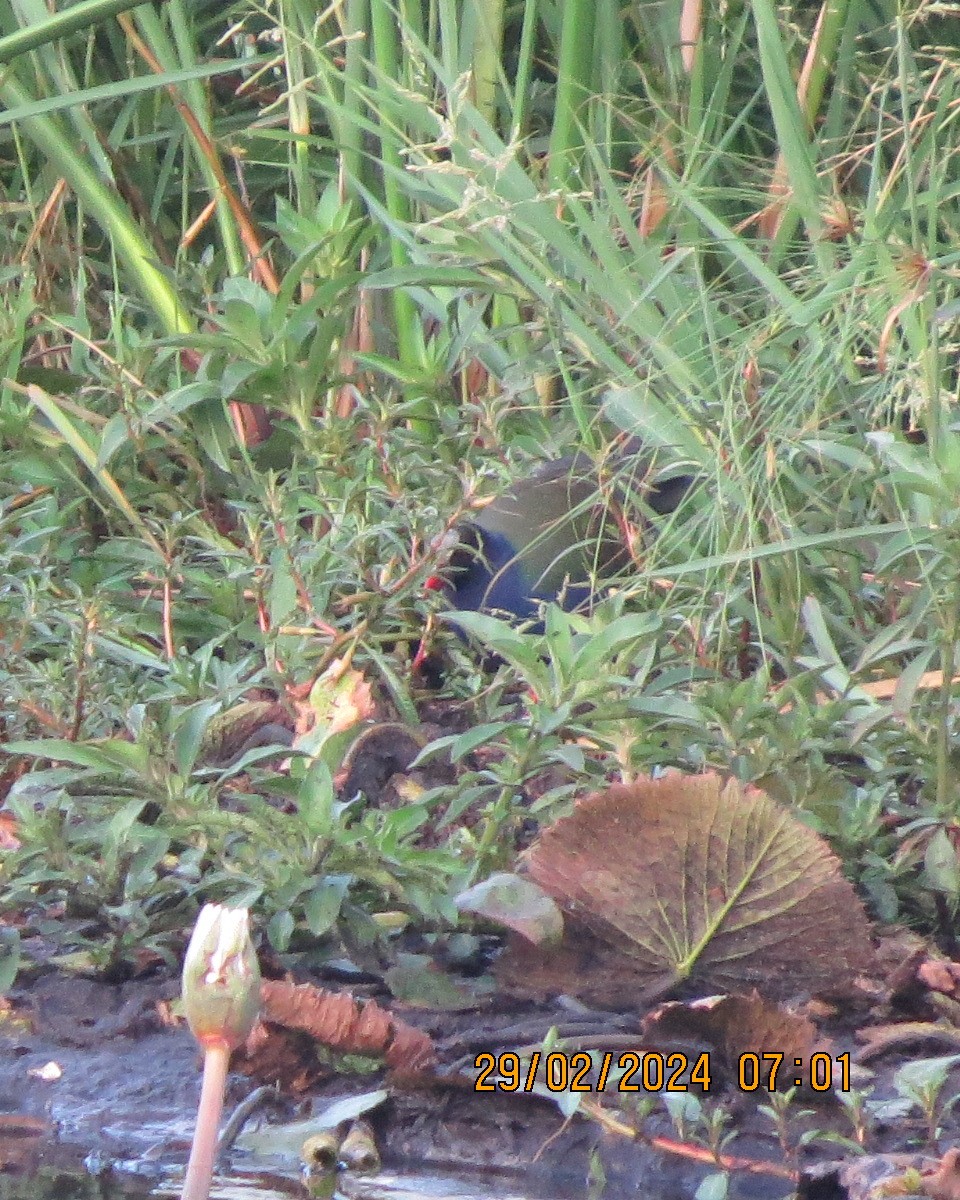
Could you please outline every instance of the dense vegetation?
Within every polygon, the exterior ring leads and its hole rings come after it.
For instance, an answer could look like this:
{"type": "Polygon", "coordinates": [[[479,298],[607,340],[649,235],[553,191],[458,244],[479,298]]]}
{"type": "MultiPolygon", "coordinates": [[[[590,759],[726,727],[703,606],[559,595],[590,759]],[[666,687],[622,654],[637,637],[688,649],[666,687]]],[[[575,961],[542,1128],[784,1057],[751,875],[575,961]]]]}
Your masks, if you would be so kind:
{"type": "Polygon", "coordinates": [[[318,14],[313,5],[81,3],[54,16],[31,0],[0,7],[3,304],[0,339],[0,679],[9,843],[0,867],[10,974],[18,928],[115,968],[150,950],[168,956],[203,898],[254,903],[278,949],[368,945],[406,915],[428,929],[457,920],[452,896],[513,856],[518,837],[603,780],[711,764],[796,805],[831,841],[878,918],[905,918],[948,938],[960,889],[951,689],[960,638],[960,436],[956,431],[957,31],[932,5],[848,0],[828,6],[535,0],[509,6],[478,0],[348,0],[318,14]],[[410,661],[435,600],[423,591],[435,539],[467,506],[539,460],[580,445],[598,457],[619,431],[639,433],[664,463],[698,475],[699,487],[590,618],[553,614],[545,638],[480,621],[477,636],[503,660],[494,672],[436,621],[447,659],[439,685],[414,674],[410,661]],[[373,689],[377,714],[415,728],[425,704],[448,713],[423,761],[452,761],[451,777],[380,808],[336,793],[333,781],[360,726],[332,735],[318,678],[339,661],[373,689]],[[318,730],[285,772],[262,749],[226,763],[209,754],[219,723],[244,703],[294,700],[313,711],[318,730]],[[862,690],[876,680],[898,680],[892,695],[862,690]]]}

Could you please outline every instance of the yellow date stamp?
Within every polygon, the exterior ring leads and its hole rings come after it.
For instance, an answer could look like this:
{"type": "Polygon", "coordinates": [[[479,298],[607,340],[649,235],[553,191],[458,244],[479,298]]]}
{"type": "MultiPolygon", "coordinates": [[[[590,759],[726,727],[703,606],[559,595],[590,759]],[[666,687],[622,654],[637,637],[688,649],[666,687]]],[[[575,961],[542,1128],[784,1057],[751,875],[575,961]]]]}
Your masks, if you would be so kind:
{"type": "MultiPolygon", "coordinates": [[[[478,1092],[531,1092],[537,1084],[551,1092],[619,1093],[710,1092],[714,1077],[709,1050],[694,1054],[677,1051],[665,1053],[651,1050],[553,1052],[536,1051],[522,1058],[511,1050],[497,1054],[486,1052],[477,1054],[473,1064],[478,1073],[473,1089],[478,1092]]],[[[850,1053],[830,1055],[819,1051],[804,1058],[789,1058],[782,1052],[741,1053],[733,1065],[734,1077],[729,1067],[720,1074],[745,1093],[805,1086],[815,1092],[850,1091],[850,1053]]]]}

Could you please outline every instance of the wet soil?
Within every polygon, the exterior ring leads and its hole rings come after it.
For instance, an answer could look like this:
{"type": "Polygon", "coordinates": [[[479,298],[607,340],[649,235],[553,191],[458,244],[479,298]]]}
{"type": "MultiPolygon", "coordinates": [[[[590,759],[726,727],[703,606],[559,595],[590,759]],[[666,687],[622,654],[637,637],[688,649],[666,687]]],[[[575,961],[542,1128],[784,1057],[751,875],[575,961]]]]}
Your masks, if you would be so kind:
{"type": "MultiPolygon", "coordinates": [[[[171,1017],[169,1004],[179,985],[173,980],[112,985],[53,973],[20,989],[0,1031],[0,1185],[0,1200],[82,1196],[104,1200],[121,1179],[125,1195],[143,1194],[175,1176],[188,1152],[200,1082],[200,1059],[191,1034],[171,1017]],[[32,1190],[16,1192],[17,1180],[34,1179],[32,1190]],[[42,1179],[54,1179],[52,1190],[39,1187],[42,1179]]],[[[481,1195],[566,1198],[586,1196],[589,1180],[606,1177],[605,1197],[645,1195],[655,1200],[687,1200],[711,1169],[710,1163],[662,1153],[594,1120],[565,1120],[554,1103],[534,1096],[478,1095],[461,1078],[458,1084],[440,1079],[414,1087],[393,1084],[389,1101],[370,1114],[387,1173],[372,1180],[343,1179],[341,1192],[358,1197],[411,1195],[403,1175],[427,1173],[434,1182],[454,1171],[461,1184],[440,1194],[481,1195]]],[[[328,1081],[299,1099],[281,1099],[261,1119],[297,1121],[347,1092],[363,1093],[382,1085],[383,1077],[331,1075],[328,1081]]],[[[759,1170],[734,1179],[729,1195],[768,1200],[795,1194],[794,1183],[759,1170]]],[[[735,1117],[739,1133],[735,1152],[782,1166],[783,1159],[774,1142],[751,1134],[755,1109],[741,1106],[735,1117]]],[[[275,1168],[282,1186],[301,1196],[298,1161],[253,1164],[235,1155],[230,1169],[275,1168]]],[[[230,1078],[227,1113],[259,1084],[236,1074],[230,1078]]],[[[461,1014],[445,1022],[451,1047],[468,1018],[461,1014]]],[[[445,1019],[433,1013],[428,1022],[440,1033],[445,1019]]],[[[518,1014],[502,1013],[503,1023],[516,1025],[518,1014]]],[[[544,1030],[556,1021],[556,1014],[543,1013],[544,1030]]],[[[659,1129],[665,1137],[672,1132],[665,1116],[659,1129]]],[[[421,1182],[411,1194],[426,1195],[430,1189],[421,1182]]],[[[839,1194],[820,1187],[820,1200],[839,1194]]]]}

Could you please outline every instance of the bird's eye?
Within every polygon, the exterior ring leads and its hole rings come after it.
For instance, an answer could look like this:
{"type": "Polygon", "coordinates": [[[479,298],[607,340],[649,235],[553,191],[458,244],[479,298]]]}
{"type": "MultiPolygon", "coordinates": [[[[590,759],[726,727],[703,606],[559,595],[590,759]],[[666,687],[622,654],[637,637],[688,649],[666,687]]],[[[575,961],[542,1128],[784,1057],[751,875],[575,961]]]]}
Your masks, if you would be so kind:
{"type": "Polygon", "coordinates": [[[478,528],[469,522],[463,522],[440,537],[434,546],[439,562],[439,570],[425,581],[425,588],[429,590],[442,591],[457,584],[457,580],[468,574],[473,568],[482,552],[482,536],[478,528]]]}

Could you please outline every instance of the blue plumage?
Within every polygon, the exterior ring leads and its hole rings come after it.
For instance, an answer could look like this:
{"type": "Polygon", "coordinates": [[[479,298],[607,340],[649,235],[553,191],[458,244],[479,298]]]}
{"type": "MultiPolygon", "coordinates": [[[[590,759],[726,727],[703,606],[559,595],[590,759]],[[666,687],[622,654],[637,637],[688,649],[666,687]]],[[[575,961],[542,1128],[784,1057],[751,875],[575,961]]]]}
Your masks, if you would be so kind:
{"type": "MultiPolygon", "coordinates": [[[[624,502],[624,488],[615,482],[603,492],[595,465],[583,454],[545,464],[481,510],[477,517],[456,527],[457,542],[442,570],[427,586],[442,590],[456,610],[501,612],[523,621],[537,620],[541,602],[555,601],[568,611],[590,608],[598,585],[628,565],[629,559],[618,517],[624,502]]],[[[693,478],[682,474],[651,485],[636,460],[629,483],[640,491],[644,505],[661,516],[674,511],[693,484],[693,478]]]]}

